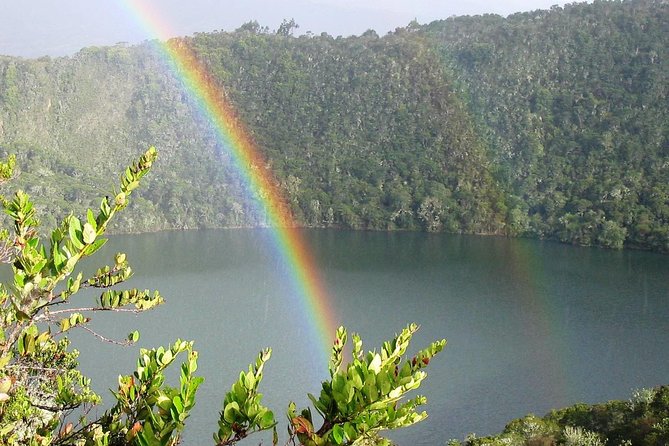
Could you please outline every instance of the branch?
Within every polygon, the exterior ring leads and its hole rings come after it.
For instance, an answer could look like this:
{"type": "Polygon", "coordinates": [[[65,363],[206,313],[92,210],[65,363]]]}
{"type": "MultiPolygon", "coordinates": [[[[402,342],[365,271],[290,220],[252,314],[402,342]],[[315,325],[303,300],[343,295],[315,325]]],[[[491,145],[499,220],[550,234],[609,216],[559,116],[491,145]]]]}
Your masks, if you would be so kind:
{"type": "Polygon", "coordinates": [[[20,321],[16,321],[16,325],[8,337],[2,349],[1,356],[5,356],[11,349],[17,341],[25,325],[20,321]]]}
{"type": "Polygon", "coordinates": [[[11,240],[7,239],[0,247],[0,263],[4,263],[9,264],[13,262],[14,256],[14,244],[11,240]]]}
{"type": "Polygon", "coordinates": [[[104,311],[123,313],[129,313],[138,314],[142,312],[142,310],[135,309],[121,308],[90,307],[89,307],[85,308],[81,308],[65,309],[53,311],[36,316],[34,319],[35,322],[39,322],[43,320],[51,322],[54,322],[50,316],[62,314],[67,314],[87,312],[106,312],[104,311]]]}
{"type": "Polygon", "coordinates": [[[81,405],[82,404],[74,404],[62,406],[58,407],[59,406],[49,406],[37,404],[31,402],[30,404],[34,407],[40,409],[55,413],[74,410],[75,409],[81,405]]]}
{"type": "Polygon", "coordinates": [[[45,367],[41,367],[33,365],[25,365],[17,363],[8,364],[4,367],[7,369],[14,369],[33,370],[43,372],[49,372],[64,373],[66,370],[62,368],[45,367]]]}
{"type": "Polygon", "coordinates": [[[123,341],[119,341],[107,338],[102,335],[83,325],[76,325],[78,326],[72,328],[79,328],[83,329],[102,341],[105,342],[126,347],[132,344],[132,342],[128,340],[123,341]]]}
{"type": "Polygon", "coordinates": [[[222,441],[216,444],[216,446],[223,446],[232,445],[247,437],[247,435],[246,431],[241,431],[243,432],[236,432],[234,436],[234,437],[231,438],[227,440],[222,441]]]}
{"type": "MultiPolygon", "coordinates": [[[[65,435],[59,436],[52,444],[52,446],[63,445],[69,445],[73,444],[70,440],[80,437],[82,433],[87,431],[93,426],[99,424],[104,417],[104,415],[96,420],[84,424],[80,422],[77,429],[73,429],[72,431],[65,435]]],[[[87,415],[91,411],[92,407],[85,411],[87,415]]]]}
{"type": "MultiPolygon", "coordinates": [[[[67,302],[66,298],[61,297],[66,293],[67,290],[65,290],[55,295],[50,298],[49,302],[37,308],[36,311],[38,311],[48,307],[62,304],[67,302]]],[[[80,289],[93,286],[85,282],[80,284],[80,289]]]]}

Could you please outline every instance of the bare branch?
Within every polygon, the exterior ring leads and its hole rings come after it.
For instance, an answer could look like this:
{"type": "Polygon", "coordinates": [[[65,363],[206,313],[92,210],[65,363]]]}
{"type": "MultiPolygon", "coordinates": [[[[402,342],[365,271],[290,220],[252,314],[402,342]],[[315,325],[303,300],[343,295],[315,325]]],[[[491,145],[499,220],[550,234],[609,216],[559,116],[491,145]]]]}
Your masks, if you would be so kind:
{"type": "Polygon", "coordinates": [[[40,409],[50,412],[57,413],[61,412],[74,410],[80,406],[80,404],[73,404],[62,406],[52,406],[42,405],[34,403],[29,403],[34,407],[40,409]]]}
{"type": "Polygon", "coordinates": [[[142,312],[142,310],[135,309],[121,308],[90,307],[89,307],[81,308],[64,309],[60,310],[52,311],[38,315],[34,319],[35,322],[45,321],[54,322],[51,316],[62,314],[68,314],[88,312],[106,312],[129,313],[138,314],[142,312]]]}
{"type": "Polygon", "coordinates": [[[87,331],[95,337],[99,339],[104,342],[122,346],[128,346],[132,344],[132,342],[128,340],[123,341],[119,341],[107,338],[104,336],[83,325],[77,325],[76,328],[80,328],[86,331],[87,331]]]}

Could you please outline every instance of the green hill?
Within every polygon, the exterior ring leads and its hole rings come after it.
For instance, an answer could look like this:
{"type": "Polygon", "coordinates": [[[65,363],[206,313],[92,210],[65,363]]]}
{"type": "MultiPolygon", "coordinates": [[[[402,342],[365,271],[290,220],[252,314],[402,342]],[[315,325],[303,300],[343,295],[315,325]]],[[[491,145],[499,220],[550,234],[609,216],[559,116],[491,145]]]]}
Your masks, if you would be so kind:
{"type": "MultiPolygon", "coordinates": [[[[252,22],[231,33],[203,33],[180,40],[194,49],[237,110],[276,177],[298,221],[306,226],[385,230],[424,230],[540,237],[581,244],[669,251],[669,130],[667,118],[669,6],[663,1],[604,1],[509,16],[456,17],[422,26],[414,23],[382,38],[371,31],[357,37],[291,36],[289,26],[272,33],[252,22]]],[[[134,47],[87,48],[71,58],[29,60],[0,57],[0,148],[17,154],[23,172],[18,181],[43,203],[88,205],[109,187],[98,182],[150,144],[162,152],[155,174],[135,204],[148,212],[126,212],[116,231],[151,231],[164,229],[264,225],[266,219],[247,197],[242,180],[227,152],[150,43],[134,47]]]]}
{"type": "Polygon", "coordinates": [[[495,176],[504,187],[511,212],[507,222],[521,233],[575,243],[619,247],[624,245],[669,251],[669,129],[668,123],[669,55],[669,4],[665,1],[600,1],[514,15],[505,19],[495,16],[451,19],[426,26],[426,33],[438,41],[438,46],[456,73],[471,114],[477,117],[481,134],[498,169],[495,176]]]}

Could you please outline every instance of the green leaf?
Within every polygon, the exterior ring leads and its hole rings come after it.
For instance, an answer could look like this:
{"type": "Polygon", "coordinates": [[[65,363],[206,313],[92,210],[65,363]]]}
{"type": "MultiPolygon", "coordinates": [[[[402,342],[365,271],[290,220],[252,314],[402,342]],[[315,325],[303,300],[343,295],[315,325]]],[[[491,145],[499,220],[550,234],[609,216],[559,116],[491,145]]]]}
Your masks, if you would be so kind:
{"type": "Polygon", "coordinates": [[[247,389],[252,390],[256,388],[256,379],[252,371],[249,371],[245,376],[245,381],[244,379],[245,386],[247,389]]]}
{"type": "Polygon", "coordinates": [[[67,259],[67,257],[62,254],[58,248],[58,246],[54,246],[53,249],[53,263],[55,271],[58,275],[62,269],[67,259]]]}
{"type": "Polygon", "coordinates": [[[163,355],[160,361],[162,365],[168,365],[172,362],[173,358],[173,355],[171,351],[169,350],[167,350],[163,355]]]}
{"type": "Polygon", "coordinates": [[[335,443],[339,445],[343,443],[345,433],[344,432],[344,428],[339,424],[338,424],[333,427],[332,432],[332,437],[335,442],[335,443]]]}
{"type": "Polygon", "coordinates": [[[97,229],[97,222],[94,215],[93,211],[91,209],[87,209],[87,221],[96,231],[97,229]]]}
{"type": "Polygon", "coordinates": [[[271,411],[267,410],[263,415],[260,420],[258,424],[259,424],[260,429],[268,429],[274,426],[275,424],[274,414],[271,411]]]}
{"type": "Polygon", "coordinates": [[[115,256],[115,264],[118,266],[123,264],[126,260],[126,254],[124,253],[117,253],[115,256]]]}
{"type": "Polygon", "coordinates": [[[183,401],[182,401],[181,397],[177,395],[172,400],[173,406],[179,414],[183,413],[184,411],[183,401]]]}
{"type": "Polygon", "coordinates": [[[126,186],[126,191],[129,192],[133,191],[135,189],[139,186],[139,182],[135,180],[136,181],[130,181],[126,186]]]}
{"type": "Polygon", "coordinates": [[[372,360],[369,365],[369,370],[374,372],[375,373],[379,373],[381,366],[382,361],[380,356],[377,354],[375,354],[372,360]]]}
{"type": "Polygon", "coordinates": [[[97,238],[93,243],[86,247],[84,254],[88,256],[92,255],[105,245],[108,239],[102,238],[97,238]]]}
{"type": "Polygon", "coordinates": [[[77,217],[70,215],[67,220],[68,224],[68,232],[70,240],[76,249],[79,250],[83,248],[83,243],[82,230],[81,223],[77,217]]]}
{"type": "Polygon", "coordinates": [[[65,332],[69,330],[72,327],[68,318],[65,319],[62,319],[60,322],[60,328],[61,332],[65,332]]]}
{"type": "Polygon", "coordinates": [[[84,224],[84,225],[82,234],[84,243],[87,245],[91,245],[95,240],[97,236],[96,231],[92,225],[88,222],[84,224]]]}
{"type": "Polygon", "coordinates": [[[162,409],[166,411],[170,410],[172,406],[172,400],[168,397],[164,395],[160,395],[156,400],[156,404],[162,409]]]}
{"type": "Polygon", "coordinates": [[[4,436],[8,434],[13,430],[15,429],[15,424],[17,423],[7,423],[7,424],[0,427],[0,436],[4,436]]]}
{"type": "Polygon", "coordinates": [[[80,256],[76,255],[69,258],[66,263],[64,269],[68,271],[68,272],[72,272],[74,269],[79,260],[79,257],[80,256]]]}
{"type": "Polygon", "coordinates": [[[238,403],[233,401],[229,403],[224,407],[223,414],[223,418],[226,422],[230,423],[234,423],[237,419],[239,412],[239,407],[238,403]]]}
{"type": "Polygon", "coordinates": [[[106,196],[101,200],[100,209],[102,220],[100,223],[102,223],[106,222],[109,217],[111,212],[111,208],[108,200],[106,196]]]}
{"type": "Polygon", "coordinates": [[[140,337],[140,335],[139,331],[135,330],[128,335],[128,339],[131,343],[135,343],[139,341],[140,337]]]}
{"type": "Polygon", "coordinates": [[[12,380],[11,378],[6,376],[7,377],[4,377],[0,378],[0,393],[8,393],[12,385],[12,380]]]}
{"type": "Polygon", "coordinates": [[[358,436],[358,435],[355,429],[351,423],[347,422],[348,423],[345,423],[343,428],[346,436],[350,441],[355,440],[358,436]]]}
{"type": "Polygon", "coordinates": [[[8,364],[11,359],[11,357],[8,353],[8,355],[2,356],[0,356],[0,369],[2,369],[8,364]]]}

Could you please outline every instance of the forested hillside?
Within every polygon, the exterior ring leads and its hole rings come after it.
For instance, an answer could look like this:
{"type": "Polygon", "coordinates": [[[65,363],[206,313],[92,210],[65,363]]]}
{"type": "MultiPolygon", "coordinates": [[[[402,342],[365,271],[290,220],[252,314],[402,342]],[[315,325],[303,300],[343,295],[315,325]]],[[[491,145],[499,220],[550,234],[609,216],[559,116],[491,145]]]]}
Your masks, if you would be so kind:
{"type": "MultiPolygon", "coordinates": [[[[289,21],[273,33],[252,22],[231,33],[203,33],[181,40],[196,51],[237,109],[259,149],[264,153],[298,221],[307,226],[389,230],[399,229],[535,236],[588,245],[641,247],[669,252],[669,129],[667,118],[669,7],[664,1],[605,1],[510,16],[457,17],[423,26],[414,23],[382,38],[371,31],[359,37],[292,36],[289,21]]],[[[151,144],[161,150],[161,161],[137,204],[150,212],[127,212],[115,230],[150,231],[159,229],[263,225],[265,219],[249,199],[230,159],[151,43],[133,47],[88,48],[70,58],[28,60],[0,57],[0,148],[18,154],[22,184],[36,199],[62,206],[73,201],[84,207],[109,188],[98,181],[151,144]]]]}
{"type": "Polygon", "coordinates": [[[455,18],[430,24],[426,29],[457,74],[461,90],[479,124],[479,131],[497,168],[495,178],[504,185],[510,212],[507,221],[515,231],[575,243],[618,247],[624,244],[669,251],[669,2],[642,0],[637,1],[600,1],[514,15],[505,19],[497,16],[455,18]]]}

